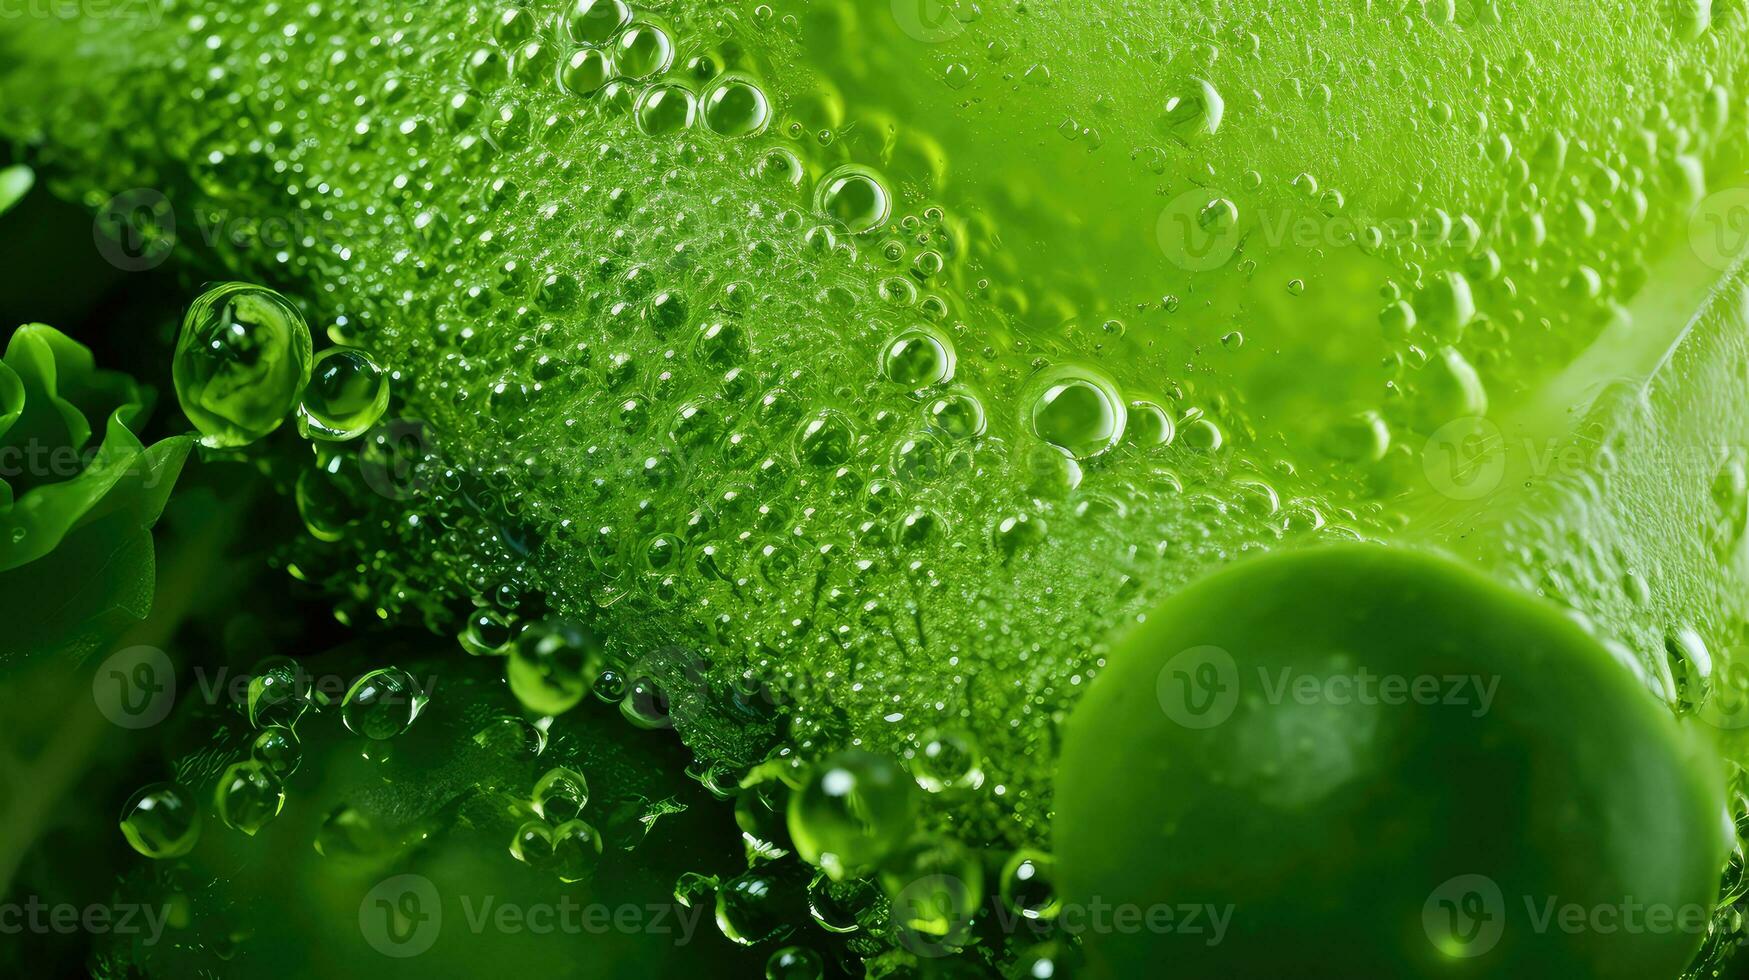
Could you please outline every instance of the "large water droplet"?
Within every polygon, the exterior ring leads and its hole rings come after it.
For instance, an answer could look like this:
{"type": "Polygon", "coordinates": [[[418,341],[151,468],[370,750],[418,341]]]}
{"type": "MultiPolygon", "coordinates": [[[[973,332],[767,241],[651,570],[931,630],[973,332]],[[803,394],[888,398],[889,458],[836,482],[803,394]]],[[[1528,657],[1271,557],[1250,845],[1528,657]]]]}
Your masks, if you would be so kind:
{"type": "Polygon", "coordinates": [[[310,382],[305,390],[300,410],[300,425],[305,435],[336,441],[353,439],[365,433],[381,418],[389,402],[390,390],[388,377],[368,352],[356,348],[334,347],[323,351],[315,360],[310,382]]]}
{"type": "Polygon", "coordinates": [[[182,324],[173,363],[174,382],[182,409],[202,434],[202,444],[216,448],[242,447],[274,431],[297,405],[311,374],[312,342],[306,321],[290,302],[278,293],[253,284],[232,282],[208,290],[191,305],[182,324]]]}
{"type": "Polygon", "coordinates": [[[800,856],[822,868],[837,881],[867,872],[911,832],[916,804],[912,779],[890,758],[852,749],[834,756],[817,765],[801,788],[792,796],[788,810],[788,826],[800,856]]]}
{"type": "Polygon", "coordinates": [[[1100,455],[1117,445],[1123,435],[1127,419],[1127,409],[1115,383],[1102,373],[1086,366],[1069,365],[1046,371],[1028,384],[1028,419],[1031,431],[1041,439],[1077,459],[1085,459],[1100,455]]]}
{"type": "Polygon", "coordinates": [[[226,825],[252,836],[278,815],[284,803],[284,794],[281,782],[265,765],[253,761],[234,763],[220,776],[215,793],[215,808],[226,825]]]}
{"type": "Polygon", "coordinates": [[[764,91],[750,79],[737,75],[725,75],[711,84],[703,99],[703,118],[708,129],[717,135],[731,138],[757,135],[765,130],[770,117],[770,106],[764,91]]]}
{"type": "Polygon", "coordinates": [[[821,179],[815,198],[816,208],[822,215],[839,223],[852,234],[863,234],[876,230],[886,222],[891,212],[891,197],[884,183],[872,170],[856,165],[845,165],[834,170],[821,179]]]}
{"type": "Polygon", "coordinates": [[[165,859],[183,856],[190,852],[198,840],[200,829],[200,812],[192,796],[186,788],[170,782],[159,782],[142,787],[132,795],[122,809],[119,826],[130,845],[140,854],[153,859],[165,859]]]}

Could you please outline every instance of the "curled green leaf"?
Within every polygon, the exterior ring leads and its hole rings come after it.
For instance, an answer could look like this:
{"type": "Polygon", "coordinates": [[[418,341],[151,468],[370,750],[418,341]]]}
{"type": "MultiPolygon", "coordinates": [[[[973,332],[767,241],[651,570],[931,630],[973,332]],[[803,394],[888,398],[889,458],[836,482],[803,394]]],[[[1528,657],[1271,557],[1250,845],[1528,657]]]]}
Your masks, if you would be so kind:
{"type": "Polygon", "coordinates": [[[149,530],[156,522],[190,449],[190,438],[181,435],[146,447],[135,433],[150,408],[151,392],[124,374],[96,369],[90,350],[50,327],[30,324],[15,331],[0,362],[0,613],[19,626],[33,653],[79,646],[72,634],[102,621],[117,626],[143,617],[150,607],[154,568],[149,530]],[[52,594],[44,594],[45,580],[52,580],[52,594]],[[101,432],[95,431],[92,419],[101,419],[101,432]]]}
{"type": "Polygon", "coordinates": [[[188,450],[188,440],[178,437],[146,448],[134,433],[150,406],[151,393],[122,373],[97,370],[89,350],[52,328],[40,324],[23,326],[13,335],[0,366],[0,571],[10,570],[49,554],[74,529],[112,513],[127,513],[146,528],[155,522],[188,450]],[[106,418],[101,442],[94,442],[92,418],[106,418]]]}

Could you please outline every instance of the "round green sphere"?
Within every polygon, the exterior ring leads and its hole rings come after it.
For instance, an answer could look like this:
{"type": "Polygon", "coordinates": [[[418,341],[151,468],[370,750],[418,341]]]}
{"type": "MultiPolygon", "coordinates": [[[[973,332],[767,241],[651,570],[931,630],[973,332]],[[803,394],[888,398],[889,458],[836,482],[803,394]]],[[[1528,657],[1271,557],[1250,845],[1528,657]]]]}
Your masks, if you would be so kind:
{"type": "Polygon", "coordinates": [[[312,373],[312,341],[306,321],[288,299],[269,288],[234,281],[207,290],[190,306],[182,325],[173,359],[173,378],[181,408],[201,433],[201,443],[214,449],[243,447],[273,432],[297,406],[312,373]]]}
{"type": "Polygon", "coordinates": [[[201,821],[199,808],[187,789],[175,783],[160,782],[147,785],[136,791],[123,807],[119,823],[121,831],[133,848],[146,857],[159,860],[183,856],[190,852],[199,838],[201,821]]]}
{"type": "Polygon", "coordinates": [[[913,832],[916,809],[916,794],[912,777],[891,758],[859,750],[846,750],[825,760],[813,769],[803,786],[791,796],[787,816],[789,830],[800,856],[837,880],[860,876],[873,868],[913,832]]]}
{"type": "Polygon", "coordinates": [[[367,351],[349,347],[333,347],[323,351],[316,357],[309,385],[305,390],[300,409],[300,426],[309,437],[332,441],[350,440],[364,434],[381,419],[389,403],[390,389],[388,375],[367,351]]]}
{"type": "Polygon", "coordinates": [[[1725,852],[1723,771],[1712,750],[1599,641],[1554,607],[1446,559],[1380,546],[1345,546],[1275,554],[1234,565],[1177,593],[1120,642],[1069,721],[1056,777],[1054,833],[1064,916],[1081,921],[1091,977],[1145,976],[1163,962],[1185,977],[1675,977],[1688,964],[1711,924],[1725,852]]]}

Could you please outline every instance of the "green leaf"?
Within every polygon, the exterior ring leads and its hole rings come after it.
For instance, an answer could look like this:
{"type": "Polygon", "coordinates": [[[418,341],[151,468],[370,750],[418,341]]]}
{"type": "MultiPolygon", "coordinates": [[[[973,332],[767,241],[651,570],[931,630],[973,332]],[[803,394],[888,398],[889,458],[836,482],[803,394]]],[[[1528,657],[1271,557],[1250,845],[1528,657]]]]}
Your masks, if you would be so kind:
{"type": "Polygon", "coordinates": [[[4,214],[25,197],[35,183],[35,174],[29,166],[17,165],[0,171],[0,215],[4,214]]]}
{"type": "Polygon", "coordinates": [[[155,568],[150,530],[160,515],[192,444],[189,436],[175,436],[147,448],[135,434],[151,403],[151,392],[124,374],[97,370],[90,350],[48,326],[28,324],[15,332],[0,363],[0,615],[8,624],[9,654],[26,656],[46,652],[87,653],[150,612],[155,568]],[[98,442],[90,418],[106,419],[98,442]]]}
{"type": "Polygon", "coordinates": [[[15,333],[0,364],[0,571],[11,570],[49,554],[75,527],[110,513],[124,510],[147,528],[155,521],[191,445],[186,437],[173,438],[146,449],[131,429],[145,416],[151,395],[124,374],[96,370],[89,350],[52,328],[29,324],[15,333]],[[87,416],[107,412],[102,443],[92,452],[89,448],[93,433],[87,416]]]}
{"type": "Polygon", "coordinates": [[[52,654],[81,659],[100,652],[102,647],[150,612],[155,586],[156,565],[151,533],[126,514],[116,513],[73,531],[53,553],[24,567],[0,574],[0,613],[6,624],[9,660],[52,654]]]}

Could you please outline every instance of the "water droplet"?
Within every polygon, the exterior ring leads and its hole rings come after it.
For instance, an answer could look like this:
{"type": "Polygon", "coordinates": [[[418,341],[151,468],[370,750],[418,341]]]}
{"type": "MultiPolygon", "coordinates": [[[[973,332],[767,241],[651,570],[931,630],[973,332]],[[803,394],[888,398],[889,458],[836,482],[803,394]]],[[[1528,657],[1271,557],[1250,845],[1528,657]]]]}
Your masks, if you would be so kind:
{"type": "Polygon", "coordinates": [[[1168,97],[1165,103],[1165,123],[1168,133],[1178,140],[1188,142],[1216,133],[1220,126],[1224,112],[1224,100],[1212,84],[1200,79],[1191,79],[1183,91],[1168,97]]]}
{"type": "Polygon", "coordinates": [[[1465,329],[1475,317],[1476,309],[1470,284],[1465,276],[1458,272],[1446,272],[1434,277],[1427,287],[1417,296],[1414,309],[1416,322],[1437,341],[1443,344],[1453,344],[1461,340],[1465,329]]]}
{"type": "Polygon", "coordinates": [[[1069,365],[1047,371],[1029,383],[1030,398],[1029,417],[1031,431],[1041,439],[1077,459],[1085,459],[1100,455],[1117,445],[1122,438],[1127,418],[1127,409],[1115,383],[1091,367],[1069,365]]]}
{"type": "Polygon", "coordinates": [[[799,946],[788,946],[777,950],[768,958],[765,970],[766,980],[821,980],[824,973],[824,963],[819,953],[810,948],[799,946]]]}
{"type": "Polygon", "coordinates": [[[517,639],[505,666],[510,690],[525,707],[541,715],[558,715],[570,710],[583,699],[601,668],[601,647],[593,634],[578,624],[561,620],[549,620],[529,626],[517,639]]]}
{"type": "Polygon", "coordinates": [[[815,196],[815,207],[820,214],[841,224],[853,235],[867,234],[883,226],[890,216],[892,202],[886,187],[879,177],[867,168],[856,165],[845,165],[834,170],[822,178],[815,196]]]}
{"type": "Polygon", "coordinates": [[[669,718],[670,703],[667,693],[651,678],[641,677],[632,681],[620,703],[621,715],[636,727],[650,730],[666,728],[671,724],[669,718]]]}
{"type": "Polygon", "coordinates": [[[563,61],[558,71],[558,82],[566,92],[579,97],[588,97],[602,89],[614,76],[614,68],[610,54],[605,50],[597,48],[584,48],[573,52],[563,61]]]}
{"type": "Polygon", "coordinates": [[[589,794],[586,779],[581,773],[569,768],[560,766],[548,770],[535,784],[531,797],[535,812],[546,820],[555,824],[577,819],[587,805],[589,794]]]}
{"type": "Polygon", "coordinates": [[[635,108],[635,117],[640,130],[649,135],[667,135],[683,131],[693,126],[697,116],[697,99],[692,91],[679,84],[658,84],[648,88],[640,95],[635,108]]]}
{"type": "Polygon", "coordinates": [[[1224,433],[1214,421],[1200,415],[1185,420],[1180,428],[1181,436],[1179,441],[1185,446],[1198,452],[1213,453],[1221,449],[1225,441],[1224,433]]]}
{"type": "Polygon", "coordinates": [[[918,325],[900,332],[887,341],[882,353],[881,364],[883,373],[889,380],[909,390],[918,390],[951,381],[955,367],[955,349],[950,339],[932,326],[918,325]]]}
{"type": "Polygon", "coordinates": [[[1054,859],[1050,854],[1035,849],[1023,848],[1013,853],[1004,865],[999,885],[999,894],[1004,904],[1027,919],[1048,920],[1054,918],[1060,909],[1060,897],[1057,892],[1054,859]]]}
{"type": "Polygon", "coordinates": [[[474,743],[488,752],[510,759],[534,759],[544,753],[548,742],[548,735],[544,728],[522,717],[506,714],[489,721],[473,736],[474,743]]]}
{"type": "Polygon", "coordinates": [[[1670,633],[1665,640],[1665,651],[1675,695],[1675,707],[1680,712],[1691,712],[1702,706],[1710,696],[1713,667],[1711,654],[1698,632],[1687,626],[1670,633]]]}
{"type": "Polygon", "coordinates": [[[673,61],[674,49],[672,40],[666,32],[653,24],[639,23],[628,28],[619,36],[613,61],[622,76],[637,79],[652,77],[668,70],[673,61]]]}
{"type": "Polygon", "coordinates": [[[414,678],[401,668],[389,667],[374,670],[358,678],[347,692],[342,703],[342,720],[349,731],[376,741],[392,739],[408,729],[423,709],[426,699],[414,678]]]}
{"type": "Polygon", "coordinates": [[[1421,370],[1418,397],[1415,406],[1417,416],[1428,429],[1433,429],[1459,418],[1481,416],[1487,412],[1488,397],[1478,372],[1459,351],[1451,347],[1441,347],[1421,370]]]}
{"type": "Polygon", "coordinates": [[[549,866],[554,858],[554,848],[553,829],[541,820],[529,820],[520,825],[513,834],[509,849],[513,858],[531,867],[542,868],[549,866]]]}
{"type": "Polygon", "coordinates": [[[703,101],[703,117],[708,130],[720,136],[732,138],[754,136],[764,131],[770,119],[770,106],[764,91],[750,79],[739,75],[725,75],[714,82],[706,92],[703,101]]]}
{"type": "Polygon", "coordinates": [[[200,829],[200,812],[188,790],[176,783],[160,782],[142,787],[131,796],[122,809],[119,825],[128,842],[139,853],[151,859],[166,859],[187,855],[198,841],[200,829]]]}
{"type": "Polygon", "coordinates": [[[987,423],[986,411],[981,401],[971,393],[961,392],[944,396],[931,402],[927,410],[929,419],[936,429],[952,439],[970,439],[984,434],[987,423]]]}
{"type": "Polygon", "coordinates": [[[533,15],[524,7],[507,7],[495,13],[492,18],[492,36],[501,46],[510,47],[531,37],[535,28],[533,15]]]}
{"type": "Polygon", "coordinates": [[[800,790],[792,796],[788,809],[788,827],[800,857],[820,867],[836,880],[857,876],[871,869],[911,831],[916,804],[912,781],[891,758],[851,749],[817,764],[800,790]]]}
{"type": "Polygon", "coordinates": [[[1709,490],[1715,510],[1710,537],[1715,555],[1722,561],[1728,561],[1743,539],[1749,520],[1749,471],[1740,452],[1732,452],[1721,464],[1709,490]]]}
{"type": "Polygon", "coordinates": [[[915,933],[927,943],[957,946],[969,938],[969,928],[984,896],[984,872],[980,859],[954,838],[924,832],[913,837],[884,863],[878,878],[893,903],[895,919],[900,928],[915,933]]]}
{"type": "Polygon", "coordinates": [[[294,730],[288,728],[275,727],[262,730],[251,745],[251,759],[265,766],[276,777],[283,780],[295,772],[302,760],[302,745],[294,730]]]}
{"type": "Polygon", "coordinates": [[[1377,462],[1383,459],[1390,446],[1391,438],[1387,423],[1377,412],[1365,411],[1339,420],[1327,431],[1324,444],[1325,451],[1335,459],[1361,462],[1377,462]]]}
{"type": "Polygon", "coordinates": [[[323,351],[315,360],[310,382],[305,390],[300,410],[300,424],[304,435],[334,441],[349,440],[362,435],[378,422],[386,409],[390,396],[389,378],[368,352],[356,348],[334,347],[323,351]]]}
{"type": "Polygon", "coordinates": [[[919,785],[933,794],[952,789],[975,789],[982,785],[984,777],[981,769],[977,743],[968,733],[955,729],[940,729],[924,734],[912,758],[912,771],[919,785]]]}
{"type": "Polygon", "coordinates": [[[354,861],[370,857],[386,846],[383,836],[369,816],[354,806],[342,804],[328,811],[317,833],[314,848],[323,857],[339,861],[354,861]]]}
{"type": "Polygon", "coordinates": [[[311,373],[312,341],[304,317],[281,294],[257,285],[232,282],[209,289],[191,305],[183,321],[173,364],[174,382],[182,409],[202,434],[202,444],[216,448],[242,447],[274,431],[297,406],[311,373]]]}
{"type": "Polygon", "coordinates": [[[583,880],[593,873],[603,849],[603,842],[599,833],[592,825],[580,820],[570,820],[555,828],[552,835],[553,858],[552,863],[560,880],[569,883],[583,880]]]}
{"type": "Polygon", "coordinates": [[[725,938],[740,945],[750,946],[786,935],[792,929],[790,911],[797,896],[790,895],[785,881],[756,868],[722,884],[717,890],[715,911],[718,927],[725,938]]]}
{"type": "Polygon", "coordinates": [[[250,761],[233,764],[220,776],[215,793],[215,808],[225,825],[253,836],[278,815],[285,801],[281,781],[264,764],[250,761]]]}
{"type": "Polygon", "coordinates": [[[852,879],[841,882],[835,881],[825,874],[820,872],[808,887],[808,902],[811,918],[829,933],[844,934],[860,931],[863,925],[884,908],[884,899],[875,883],[867,879],[852,879]]]}
{"type": "Polygon", "coordinates": [[[565,28],[571,39],[579,43],[595,45],[604,44],[631,19],[631,8],[622,0],[573,0],[562,16],[565,28]]]}
{"type": "Polygon", "coordinates": [[[297,663],[289,658],[276,656],[265,660],[255,668],[250,677],[246,697],[246,706],[250,722],[254,727],[263,729],[273,726],[292,727],[309,705],[305,691],[298,689],[301,671],[297,663]]]}
{"type": "Polygon", "coordinates": [[[476,609],[469,615],[466,626],[458,638],[458,642],[468,654],[476,656],[495,656],[507,653],[512,639],[516,635],[510,616],[491,608],[476,609]]]}
{"type": "Polygon", "coordinates": [[[1128,408],[1125,430],[1125,440],[1134,446],[1145,448],[1170,444],[1176,436],[1176,427],[1169,412],[1157,402],[1143,399],[1132,401],[1128,408]]]}
{"type": "Polygon", "coordinates": [[[836,411],[828,411],[806,422],[799,432],[797,442],[797,455],[803,461],[822,467],[830,467],[842,465],[849,460],[855,441],[854,429],[848,418],[836,411]]]}

